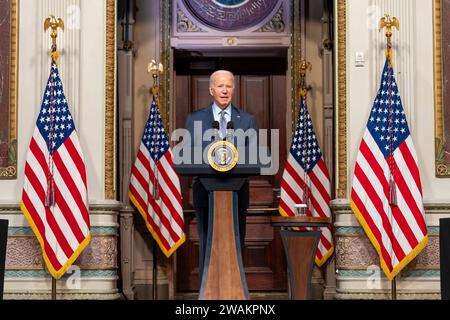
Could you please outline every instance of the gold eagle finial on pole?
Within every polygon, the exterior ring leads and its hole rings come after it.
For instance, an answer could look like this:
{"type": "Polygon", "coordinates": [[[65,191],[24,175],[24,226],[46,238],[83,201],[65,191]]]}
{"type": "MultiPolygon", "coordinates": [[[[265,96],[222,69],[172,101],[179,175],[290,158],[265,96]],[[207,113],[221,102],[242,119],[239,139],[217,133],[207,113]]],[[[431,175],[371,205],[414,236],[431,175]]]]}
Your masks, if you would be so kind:
{"type": "Polygon", "coordinates": [[[385,26],[387,30],[386,33],[386,37],[391,37],[392,35],[392,27],[396,27],[398,31],[399,29],[399,21],[396,17],[392,17],[392,20],[390,16],[391,15],[385,14],[385,16],[380,19],[379,26],[379,31],[381,31],[385,26]]]}
{"type": "Polygon", "coordinates": [[[52,39],[52,46],[56,47],[57,29],[60,28],[63,32],[64,30],[64,23],[62,19],[60,18],[56,19],[54,15],[52,15],[44,20],[44,31],[47,31],[51,27],[51,31],[50,35],[52,39]]]}
{"type": "Polygon", "coordinates": [[[300,61],[299,69],[300,75],[300,87],[299,92],[301,96],[305,97],[307,93],[307,91],[311,89],[311,87],[306,85],[306,72],[312,70],[312,66],[311,63],[303,59],[303,60],[300,61]]]}
{"type": "Polygon", "coordinates": [[[390,15],[386,14],[385,15],[385,16],[380,19],[379,24],[379,32],[383,31],[381,30],[385,28],[386,28],[386,32],[385,35],[387,39],[387,41],[386,56],[390,59],[392,64],[392,44],[391,40],[392,36],[392,29],[393,27],[397,28],[398,31],[399,29],[399,20],[395,17],[390,18],[390,15]]]}
{"type": "Polygon", "coordinates": [[[150,63],[148,63],[147,69],[148,73],[151,73],[153,78],[153,86],[151,90],[153,95],[157,96],[159,88],[158,89],[159,81],[159,77],[163,72],[163,64],[161,63],[157,64],[155,60],[153,58],[150,63]]]}
{"type": "Polygon", "coordinates": [[[154,80],[153,86],[156,87],[158,84],[158,79],[161,73],[162,75],[163,71],[163,64],[161,63],[157,64],[155,60],[153,58],[150,63],[148,63],[147,69],[148,73],[151,73],[154,80]]]}
{"type": "Polygon", "coordinates": [[[59,54],[56,48],[57,48],[56,43],[57,33],[57,29],[60,28],[63,32],[64,30],[64,23],[62,19],[60,18],[56,19],[54,15],[52,15],[44,20],[44,29],[45,33],[50,27],[51,29],[50,35],[52,39],[52,41],[51,54],[50,54],[53,60],[57,63],[58,56],[59,54]]]}

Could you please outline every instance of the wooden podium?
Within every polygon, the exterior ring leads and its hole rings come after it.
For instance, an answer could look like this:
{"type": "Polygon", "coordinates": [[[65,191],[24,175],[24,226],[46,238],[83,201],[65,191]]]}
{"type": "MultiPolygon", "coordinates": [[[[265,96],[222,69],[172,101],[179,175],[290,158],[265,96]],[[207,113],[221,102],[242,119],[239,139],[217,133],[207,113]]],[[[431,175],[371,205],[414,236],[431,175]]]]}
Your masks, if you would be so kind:
{"type": "Polygon", "coordinates": [[[309,300],[311,297],[311,281],[316,252],[321,233],[320,229],[311,231],[302,231],[288,230],[285,228],[300,227],[325,227],[331,222],[329,218],[312,217],[302,216],[274,216],[272,219],[272,225],[281,227],[280,232],[287,260],[290,292],[290,296],[292,300],[309,300]]]}
{"type": "Polygon", "coordinates": [[[181,175],[198,176],[200,181],[209,193],[209,222],[206,249],[199,299],[206,300],[239,300],[249,299],[249,295],[243,266],[239,233],[237,191],[241,188],[248,176],[261,174],[259,166],[253,165],[239,165],[224,174],[214,170],[208,165],[174,165],[174,169],[181,175]]]}

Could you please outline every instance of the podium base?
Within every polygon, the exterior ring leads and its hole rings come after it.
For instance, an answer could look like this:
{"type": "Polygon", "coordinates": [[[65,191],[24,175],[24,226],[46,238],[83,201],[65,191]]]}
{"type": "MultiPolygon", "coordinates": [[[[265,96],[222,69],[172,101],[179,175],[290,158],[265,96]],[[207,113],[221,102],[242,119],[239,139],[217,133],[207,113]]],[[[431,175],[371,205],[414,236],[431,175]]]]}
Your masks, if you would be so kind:
{"type": "Polygon", "coordinates": [[[249,299],[249,295],[243,266],[239,233],[237,197],[236,192],[228,191],[215,191],[210,193],[210,200],[208,233],[205,260],[199,297],[200,300],[242,300],[249,299]]]}
{"type": "Polygon", "coordinates": [[[285,250],[288,264],[288,274],[291,299],[294,300],[307,300],[311,299],[311,281],[314,264],[315,256],[318,245],[320,239],[321,231],[300,231],[280,230],[281,236],[285,250]]]}

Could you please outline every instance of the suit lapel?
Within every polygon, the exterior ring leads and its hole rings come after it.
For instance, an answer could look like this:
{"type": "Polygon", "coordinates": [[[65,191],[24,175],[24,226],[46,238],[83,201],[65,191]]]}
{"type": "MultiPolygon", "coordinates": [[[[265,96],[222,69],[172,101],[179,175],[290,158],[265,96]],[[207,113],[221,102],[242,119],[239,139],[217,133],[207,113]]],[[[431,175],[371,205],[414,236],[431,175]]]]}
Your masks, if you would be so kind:
{"type": "Polygon", "coordinates": [[[204,125],[203,132],[204,132],[209,129],[212,128],[212,124],[214,120],[214,116],[212,106],[214,105],[212,104],[207,108],[205,110],[205,114],[206,112],[205,118],[204,118],[206,122],[204,125]]]}
{"type": "Polygon", "coordinates": [[[240,111],[238,108],[233,105],[232,106],[231,120],[232,120],[234,125],[234,129],[236,129],[241,128],[240,124],[241,120],[241,116],[240,111]]]}

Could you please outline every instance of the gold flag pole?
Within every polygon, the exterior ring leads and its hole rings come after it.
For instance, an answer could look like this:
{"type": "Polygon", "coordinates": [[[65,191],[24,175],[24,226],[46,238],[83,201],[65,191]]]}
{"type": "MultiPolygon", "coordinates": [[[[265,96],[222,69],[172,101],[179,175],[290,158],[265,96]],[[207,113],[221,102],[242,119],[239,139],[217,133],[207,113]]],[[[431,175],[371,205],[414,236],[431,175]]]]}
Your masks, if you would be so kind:
{"type": "MultiPolygon", "coordinates": [[[[385,35],[387,40],[386,49],[386,57],[388,60],[388,65],[389,69],[388,73],[388,77],[390,77],[390,71],[393,65],[392,42],[392,28],[395,27],[399,31],[399,20],[395,17],[391,18],[389,14],[385,14],[385,16],[380,19],[379,24],[379,31],[386,27],[386,31],[385,35]]],[[[390,165],[389,192],[389,204],[394,207],[397,206],[397,202],[395,182],[395,169],[393,161],[393,157],[391,157],[389,167],[390,165]]],[[[388,81],[388,106],[389,110],[388,119],[388,133],[390,136],[390,140],[392,144],[394,132],[392,129],[392,107],[391,92],[390,81],[388,81]]],[[[396,282],[396,277],[394,277],[391,282],[391,299],[396,301],[397,297],[396,282]]],[[[390,147],[392,153],[392,145],[390,147]]]]}
{"type": "MultiPolygon", "coordinates": [[[[152,96],[154,96],[157,104],[158,110],[159,108],[159,86],[158,88],[159,82],[159,77],[160,75],[163,71],[163,67],[162,63],[157,64],[153,59],[148,65],[147,67],[148,73],[151,73],[153,78],[153,85],[151,89],[152,96]]],[[[159,192],[157,184],[155,184],[154,187],[153,191],[153,195],[154,199],[159,199],[159,192]]],[[[158,177],[157,175],[157,171],[155,171],[155,182],[158,177]]],[[[157,169],[156,166],[156,162],[155,165],[155,170],[157,169]]]]}
{"type": "Polygon", "coordinates": [[[64,23],[62,19],[60,18],[56,19],[54,15],[52,15],[44,20],[44,29],[45,33],[50,27],[51,29],[50,36],[52,40],[51,55],[51,56],[56,63],[57,61],[58,55],[59,55],[57,51],[56,39],[58,35],[57,33],[57,29],[60,28],[63,32],[64,30],[64,23]]]}
{"type": "MultiPolygon", "coordinates": [[[[57,35],[57,29],[60,28],[64,32],[64,21],[60,18],[56,19],[54,15],[52,15],[44,20],[44,32],[51,28],[50,36],[52,40],[51,52],[50,55],[53,61],[57,64],[58,54],[56,42],[57,35]]],[[[55,201],[54,194],[54,182],[52,173],[53,169],[52,157],[49,155],[49,169],[48,184],[46,202],[46,206],[53,206],[55,201]]],[[[56,280],[52,275],[51,298],[52,300],[56,300],[56,280]]],[[[50,108],[52,108],[52,99],[50,99],[50,108]]],[[[53,127],[51,123],[51,128],[53,127]]]]}
{"type": "MultiPolygon", "coordinates": [[[[301,59],[299,66],[299,75],[300,79],[299,84],[299,89],[300,103],[304,103],[305,109],[306,107],[307,92],[312,88],[306,84],[306,72],[312,70],[312,66],[310,62],[308,62],[304,59],[301,59]]],[[[310,209],[309,202],[310,202],[308,189],[310,189],[310,180],[307,171],[305,169],[303,179],[308,188],[305,188],[303,195],[303,202],[306,206],[306,208],[301,208],[304,210],[303,214],[306,215],[306,210],[310,209]]],[[[303,120],[303,145],[304,149],[306,150],[306,146],[308,137],[307,138],[308,133],[306,129],[308,120],[304,115],[303,120]]],[[[304,168],[306,168],[309,161],[307,157],[303,157],[303,164],[304,168]]],[[[300,117],[298,121],[301,121],[300,117]]]]}
{"type": "MultiPolygon", "coordinates": [[[[162,63],[157,64],[154,59],[148,64],[147,69],[148,73],[151,73],[153,78],[153,85],[151,89],[151,93],[155,98],[159,110],[159,106],[158,91],[159,91],[158,84],[159,76],[163,71],[163,67],[162,63]]],[[[157,248],[156,241],[153,237],[153,243],[152,247],[153,251],[153,272],[152,277],[153,279],[152,284],[152,288],[153,300],[157,300],[157,248]]],[[[156,162],[155,165],[154,172],[155,180],[153,194],[154,199],[159,199],[158,186],[156,180],[158,176],[157,171],[156,162]]]]}
{"type": "Polygon", "coordinates": [[[311,71],[312,67],[311,63],[303,59],[303,60],[300,61],[299,71],[300,75],[300,80],[299,85],[300,87],[299,92],[300,96],[306,97],[307,93],[307,91],[311,90],[311,87],[306,85],[306,71],[311,71]]]}

